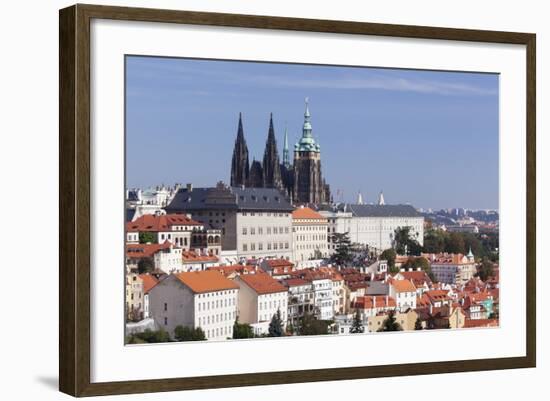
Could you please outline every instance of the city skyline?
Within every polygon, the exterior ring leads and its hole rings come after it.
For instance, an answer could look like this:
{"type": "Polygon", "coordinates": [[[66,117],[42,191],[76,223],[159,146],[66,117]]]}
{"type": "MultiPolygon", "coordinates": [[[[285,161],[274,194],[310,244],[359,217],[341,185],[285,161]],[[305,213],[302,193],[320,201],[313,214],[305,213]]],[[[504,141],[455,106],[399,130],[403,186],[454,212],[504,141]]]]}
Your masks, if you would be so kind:
{"type": "Polygon", "coordinates": [[[147,188],[154,185],[192,182],[196,186],[212,186],[221,179],[228,184],[232,150],[237,132],[238,114],[243,113],[244,132],[251,159],[261,160],[268,130],[269,114],[273,113],[277,146],[281,158],[285,126],[288,130],[291,151],[301,132],[305,98],[309,96],[314,138],[320,143],[323,173],[336,201],[356,202],[359,190],[366,203],[375,202],[381,189],[388,203],[409,203],[420,209],[458,208],[498,210],[498,76],[493,74],[465,73],[303,65],[140,57],[127,57],[127,156],[127,186],[147,188]]]}

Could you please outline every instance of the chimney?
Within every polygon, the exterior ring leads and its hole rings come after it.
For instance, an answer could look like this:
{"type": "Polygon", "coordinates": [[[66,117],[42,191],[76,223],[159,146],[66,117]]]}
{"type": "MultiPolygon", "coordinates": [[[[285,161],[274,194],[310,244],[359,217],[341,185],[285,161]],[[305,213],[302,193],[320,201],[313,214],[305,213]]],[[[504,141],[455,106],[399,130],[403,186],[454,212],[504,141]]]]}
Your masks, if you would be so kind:
{"type": "Polygon", "coordinates": [[[193,190],[193,184],[191,183],[187,183],[186,186],[188,192],[192,192],[193,190]]]}

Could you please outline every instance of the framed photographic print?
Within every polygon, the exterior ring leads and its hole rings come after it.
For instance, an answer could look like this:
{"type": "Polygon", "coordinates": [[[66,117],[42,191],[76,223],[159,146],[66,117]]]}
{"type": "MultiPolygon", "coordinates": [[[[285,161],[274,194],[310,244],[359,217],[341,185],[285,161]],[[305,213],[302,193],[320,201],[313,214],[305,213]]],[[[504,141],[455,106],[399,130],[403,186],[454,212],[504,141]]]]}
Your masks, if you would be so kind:
{"type": "Polygon", "coordinates": [[[535,259],[535,34],[258,16],[81,5],[60,10],[60,391],[76,396],[149,392],[534,367],[536,362],[535,259]]]}

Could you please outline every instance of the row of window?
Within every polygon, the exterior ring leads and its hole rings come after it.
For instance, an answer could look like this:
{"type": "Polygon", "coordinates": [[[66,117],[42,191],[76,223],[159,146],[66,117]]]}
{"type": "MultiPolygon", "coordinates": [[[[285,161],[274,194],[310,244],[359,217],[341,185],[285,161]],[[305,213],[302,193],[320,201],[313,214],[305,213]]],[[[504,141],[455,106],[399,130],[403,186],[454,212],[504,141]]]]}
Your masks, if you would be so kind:
{"type": "Polygon", "coordinates": [[[279,301],[270,301],[260,302],[259,305],[259,309],[262,310],[270,308],[268,309],[274,309],[275,307],[281,310],[285,308],[286,308],[286,303],[284,299],[282,303],[281,304],[281,300],[277,300],[279,301]]]}
{"type": "MultiPolygon", "coordinates": [[[[287,217],[290,215],[287,213],[281,213],[271,212],[267,212],[264,214],[268,217],[272,217],[270,216],[277,217],[287,217]]],[[[253,217],[256,216],[263,217],[264,212],[242,212],[242,216],[248,216],[248,215],[253,217]]]]}
{"type": "MultiPolygon", "coordinates": [[[[261,242],[257,244],[255,243],[251,243],[249,248],[249,244],[246,243],[242,244],[242,251],[247,253],[250,247],[250,251],[257,251],[255,250],[261,251],[264,249],[264,245],[261,242]]],[[[266,245],[267,250],[289,249],[289,243],[287,242],[283,243],[283,242],[278,243],[274,242],[275,243],[268,242],[266,245]]]]}
{"type": "Polygon", "coordinates": [[[233,312],[229,312],[217,314],[211,316],[201,317],[198,318],[198,326],[202,326],[219,323],[225,321],[231,321],[231,322],[235,321],[236,317],[236,311],[231,311],[233,312]]]}
{"type": "Polygon", "coordinates": [[[323,225],[318,225],[314,226],[309,225],[305,226],[294,226],[293,229],[294,232],[299,231],[327,231],[327,227],[323,225]]]}
{"type": "Polygon", "coordinates": [[[235,306],[236,302],[235,303],[235,298],[229,298],[231,299],[224,298],[226,299],[221,299],[203,302],[199,302],[198,305],[198,311],[208,310],[216,308],[231,306],[235,306]]]}
{"type": "MultiPolygon", "coordinates": [[[[279,227],[275,226],[273,227],[266,227],[265,231],[267,235],[275,234],[289,234],[290,230],[289,227],[279,227]]],[[[242,230],[242,235],[248,235],[249,232],[251,236],[252,235],[256,235],[256,232],[259,236],[264,234],[264,228],[262,227],[258,227],[256,231],[256,227],[243,227],[242,230]]]]}
{"type": "Polygon", "coordinates": [[[325,234],[310,234],[308,235],[298,235],[295,237],[296,241],[327,241],[327,235],[325,234]]]}

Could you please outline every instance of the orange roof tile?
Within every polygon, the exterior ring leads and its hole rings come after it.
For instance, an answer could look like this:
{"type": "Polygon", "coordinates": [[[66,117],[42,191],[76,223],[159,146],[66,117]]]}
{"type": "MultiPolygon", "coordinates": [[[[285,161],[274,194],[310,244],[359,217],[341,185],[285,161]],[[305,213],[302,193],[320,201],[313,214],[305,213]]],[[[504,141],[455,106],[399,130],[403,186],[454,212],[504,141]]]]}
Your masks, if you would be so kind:
{"type": "Polygon", "coordinates": [[[286,292],[287,288],[274,279],[269,275],[264,273],[259,273],[257,274],[251,274],[239,276],[239,280],[243,281],[243,282],[257,293],[260,294],[265,294],[282,292],[286,292]]]}
{"type": "Polygon", "coordinates": [[[182,259],[183,263],[204,262],[214,262],[219,261],[217,257],[211,254],[206,255],[202,255],[196,252],[196,251],[191,250],[189,251],[183,251],[182,254],[182,259]]]}
{"type": "Polygon", "coordinates": [[[236,264],[238,265],[233,265],[217,266],[209,267],[208,270],[218,271],[224,275],[227,276],[233,273],[244,274],[251,274],[256,272],[256,269],[263,271],[258,267],[250,265],[246,265],[236,264]]]}
{"type": "Polygon", "coordinates": [[[205,271],[201,271],[180,273],[174,274],[178,279],[195,293],[203,293],[224,290],[237,289],[240,287],[235,283],[228,279],[218,271],[207,270],[205,271]]]}
{"type": "Polygon", "coordinates": [[[302,207],[295,209],[292,213],[292,218],[295,219],[312,219],[321,220],[326,223],[327,219],[326,218],[317,212],[312,209],[308,207],[302,207]]]}
{"type": "Polygon", "coordinates": [[[142,279],[143,283],[143,291],[145,294],[149,292],[157,283],[158,285],[158,280],[153,276],[149,274],[142,274],[138,276],[142,279]]]}
{"type": "Polygon", "coordinates": [[[156,216],[158,215],[147,215],[140,216],[136,221],[126,223],[126,230],[129,232],[135,231],[144,232],[150,232],[171,231],[171,227],[179,225],[188,226],[197,226],[204,225],[182,214],[171,214],[156,216]]]}
{"type": "Polygon", "coordinates": [[[413,283],[409,280],[392,280],[391,284],[395,289],[396,292],[415,292],[416,288],[413,283]]]}
{"type": "Polygon", "coordinates": [[[368,309],[383,308],[387,308],[396,307],[396,302],[394,298],[385,296],[362,296],[356,298],[354,305],[355,308],[368,309]]]}
{"type": "Polygon", "coordinates": [[[169,241],[165,241],[164,243],[160,244],[153,243],[151,244],[126,244],[126,253],[127,257],[132,258],[140,258],[151,257],[157,252],[164,249],[167,249],[173,246],[169,241]]]}

